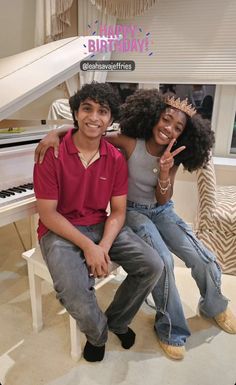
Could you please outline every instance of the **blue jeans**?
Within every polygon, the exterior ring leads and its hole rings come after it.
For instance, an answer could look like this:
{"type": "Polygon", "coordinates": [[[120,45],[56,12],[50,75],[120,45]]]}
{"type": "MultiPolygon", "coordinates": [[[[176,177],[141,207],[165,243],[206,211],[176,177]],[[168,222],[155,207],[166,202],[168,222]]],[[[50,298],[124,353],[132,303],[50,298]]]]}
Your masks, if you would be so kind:
{"type": "Polygon", "coordinates": [[[213,317],[227,308],[228,300],[221,294],[221,270],[214,255],[198,240],[191,229],[174,211],[172,201],[160,206],[154,205],[144,205],[131,202],[128,201],[127,214],[127,223],[134,231],[138,235],[155,249],[161,257],[164,263],[164,269],[161,277],[152,292],[153,299],[157,310],[155,322],[155,329],[160,339],[164,342],[173,345],[180,346],[185,344],[186,340],[190,333],[184,314],[179,294],[176,286],[174,274],[174,264],[171,251],[177,256],[191,269],[191,273],[199,289],[201,297],[199,303],[199,309],[202,314],[208,317],[213,317]]]}
{"type": "MultiPolygon", "coordinates": [[[[95,346],[100,346],[104,345],[107,339],[108,326],[111,331],[118,333],[126,333],[128,329],[129,324],[147,296],[153,289],[163,270],[163,263],[157,252],[153,248],[148,245],[129,228],[126,226],[119,233],[113,244],[109,254],[112,260],[124,268],[128,275],[119,287],[112,302],[108,308],[105,314],[101,311],[96,300],[94,286],[95,280],[90,276],[82,250],[67,240],[50,231],[45,234],[40,241],[40,246],[54,283],[54,287],[57,293],[57,297],[70,314],[75,318],[81,331],[85,333],[88,341],[95,346]]],[[[90,226],[78,226],[77,228],[85,235],[96,243],[98,243],[103,235],[104,223],[90,226]]]]}

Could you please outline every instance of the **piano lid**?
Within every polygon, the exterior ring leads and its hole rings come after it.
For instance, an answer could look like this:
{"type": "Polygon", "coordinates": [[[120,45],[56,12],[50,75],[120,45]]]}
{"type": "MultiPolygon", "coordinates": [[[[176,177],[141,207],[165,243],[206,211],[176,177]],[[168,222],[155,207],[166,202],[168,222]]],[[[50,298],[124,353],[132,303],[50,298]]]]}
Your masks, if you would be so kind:
{"type": "Polygon", "coordinates": [[[8,57],[0,59],[0,120],[5,119],[21,108],[30,103],[72,76],[79,72],[80,68],[80,61],[91,56],[87,49],[89,36],[75,37],[64,39],[49,43],[21,53],[8,57]]]}

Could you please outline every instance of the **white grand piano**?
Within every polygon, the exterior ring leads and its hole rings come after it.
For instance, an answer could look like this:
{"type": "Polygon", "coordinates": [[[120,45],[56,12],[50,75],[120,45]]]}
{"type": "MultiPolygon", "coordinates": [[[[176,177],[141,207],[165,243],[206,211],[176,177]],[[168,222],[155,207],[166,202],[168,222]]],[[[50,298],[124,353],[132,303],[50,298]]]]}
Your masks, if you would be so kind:
{"type": "MultiPolygon", "coordinates": [[[[7,58],[0,59],[0,121],[9,117],[15,112],[26,105],[35,100],[64,81],[69,79],[80,71],[80,61],[90,56],[86,51],[87,41],[89,37],[74,37],[53,42],[7,58]]],[[[22,132],[9,134],[0,127],[0,226],[12,223],[27,216],[31,216],[37,212],[36,205],[32,183],[32,179],[34,150],[38,142],[50,128],[49,126],[32,127],[27,129],[22,132]]]]}

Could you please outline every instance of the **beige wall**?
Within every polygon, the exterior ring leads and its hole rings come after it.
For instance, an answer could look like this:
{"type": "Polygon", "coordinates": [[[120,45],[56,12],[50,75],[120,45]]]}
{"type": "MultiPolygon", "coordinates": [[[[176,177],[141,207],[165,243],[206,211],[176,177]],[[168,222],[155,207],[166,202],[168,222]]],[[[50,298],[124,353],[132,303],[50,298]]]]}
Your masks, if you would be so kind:
{"type": "Polygon", "coordinates": [[[34,35],[35,13],[35,0],[0,0],[0,57],[8,56],[24,51],[28,49],[33,48],[34,44],[34,35]]]}
{"type": "MultiPolygon", "coordinates": [[[[0,0],[0,58],[12,55],[34,47],[34,39],[35,17],[36,0],[0,0]]],[[[76,0],[74,0],[71,10],[71,26],[67,28],[64,34],[64,38],[78,35],[77,34],[78,28],[78,6],[76,0]]]]}

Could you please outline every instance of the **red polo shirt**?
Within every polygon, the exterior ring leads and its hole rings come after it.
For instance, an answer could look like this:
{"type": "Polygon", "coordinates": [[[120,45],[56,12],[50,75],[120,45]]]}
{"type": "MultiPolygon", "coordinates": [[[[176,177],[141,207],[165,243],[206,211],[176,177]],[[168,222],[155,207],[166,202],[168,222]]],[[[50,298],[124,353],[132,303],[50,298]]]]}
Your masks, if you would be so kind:
{"type": "MultiPolygon", "coordinates": [[[[57,210],[60,213],[74,225],[90,225],[104,222],[107,216],[106,209],[109,202],[112,196],[126,195],[128,190],[127,182],[128,174],[126,161],[121,153],[114,146],[107,142],[102,137],[100,145],[100,157],[87,168],[84,167],[78,155],[78,150],[72,140],[73,129],[65,135],[60,145],[58,158],[55,158],[52,147],[48,150],[42,164],[35,164],[34,171],[34,187],[36,198],[41,199],[49,199],[58,201],[57,210]]],[[[39,239],[49,230],[39,221],[38,233],[39,239]]]]}

